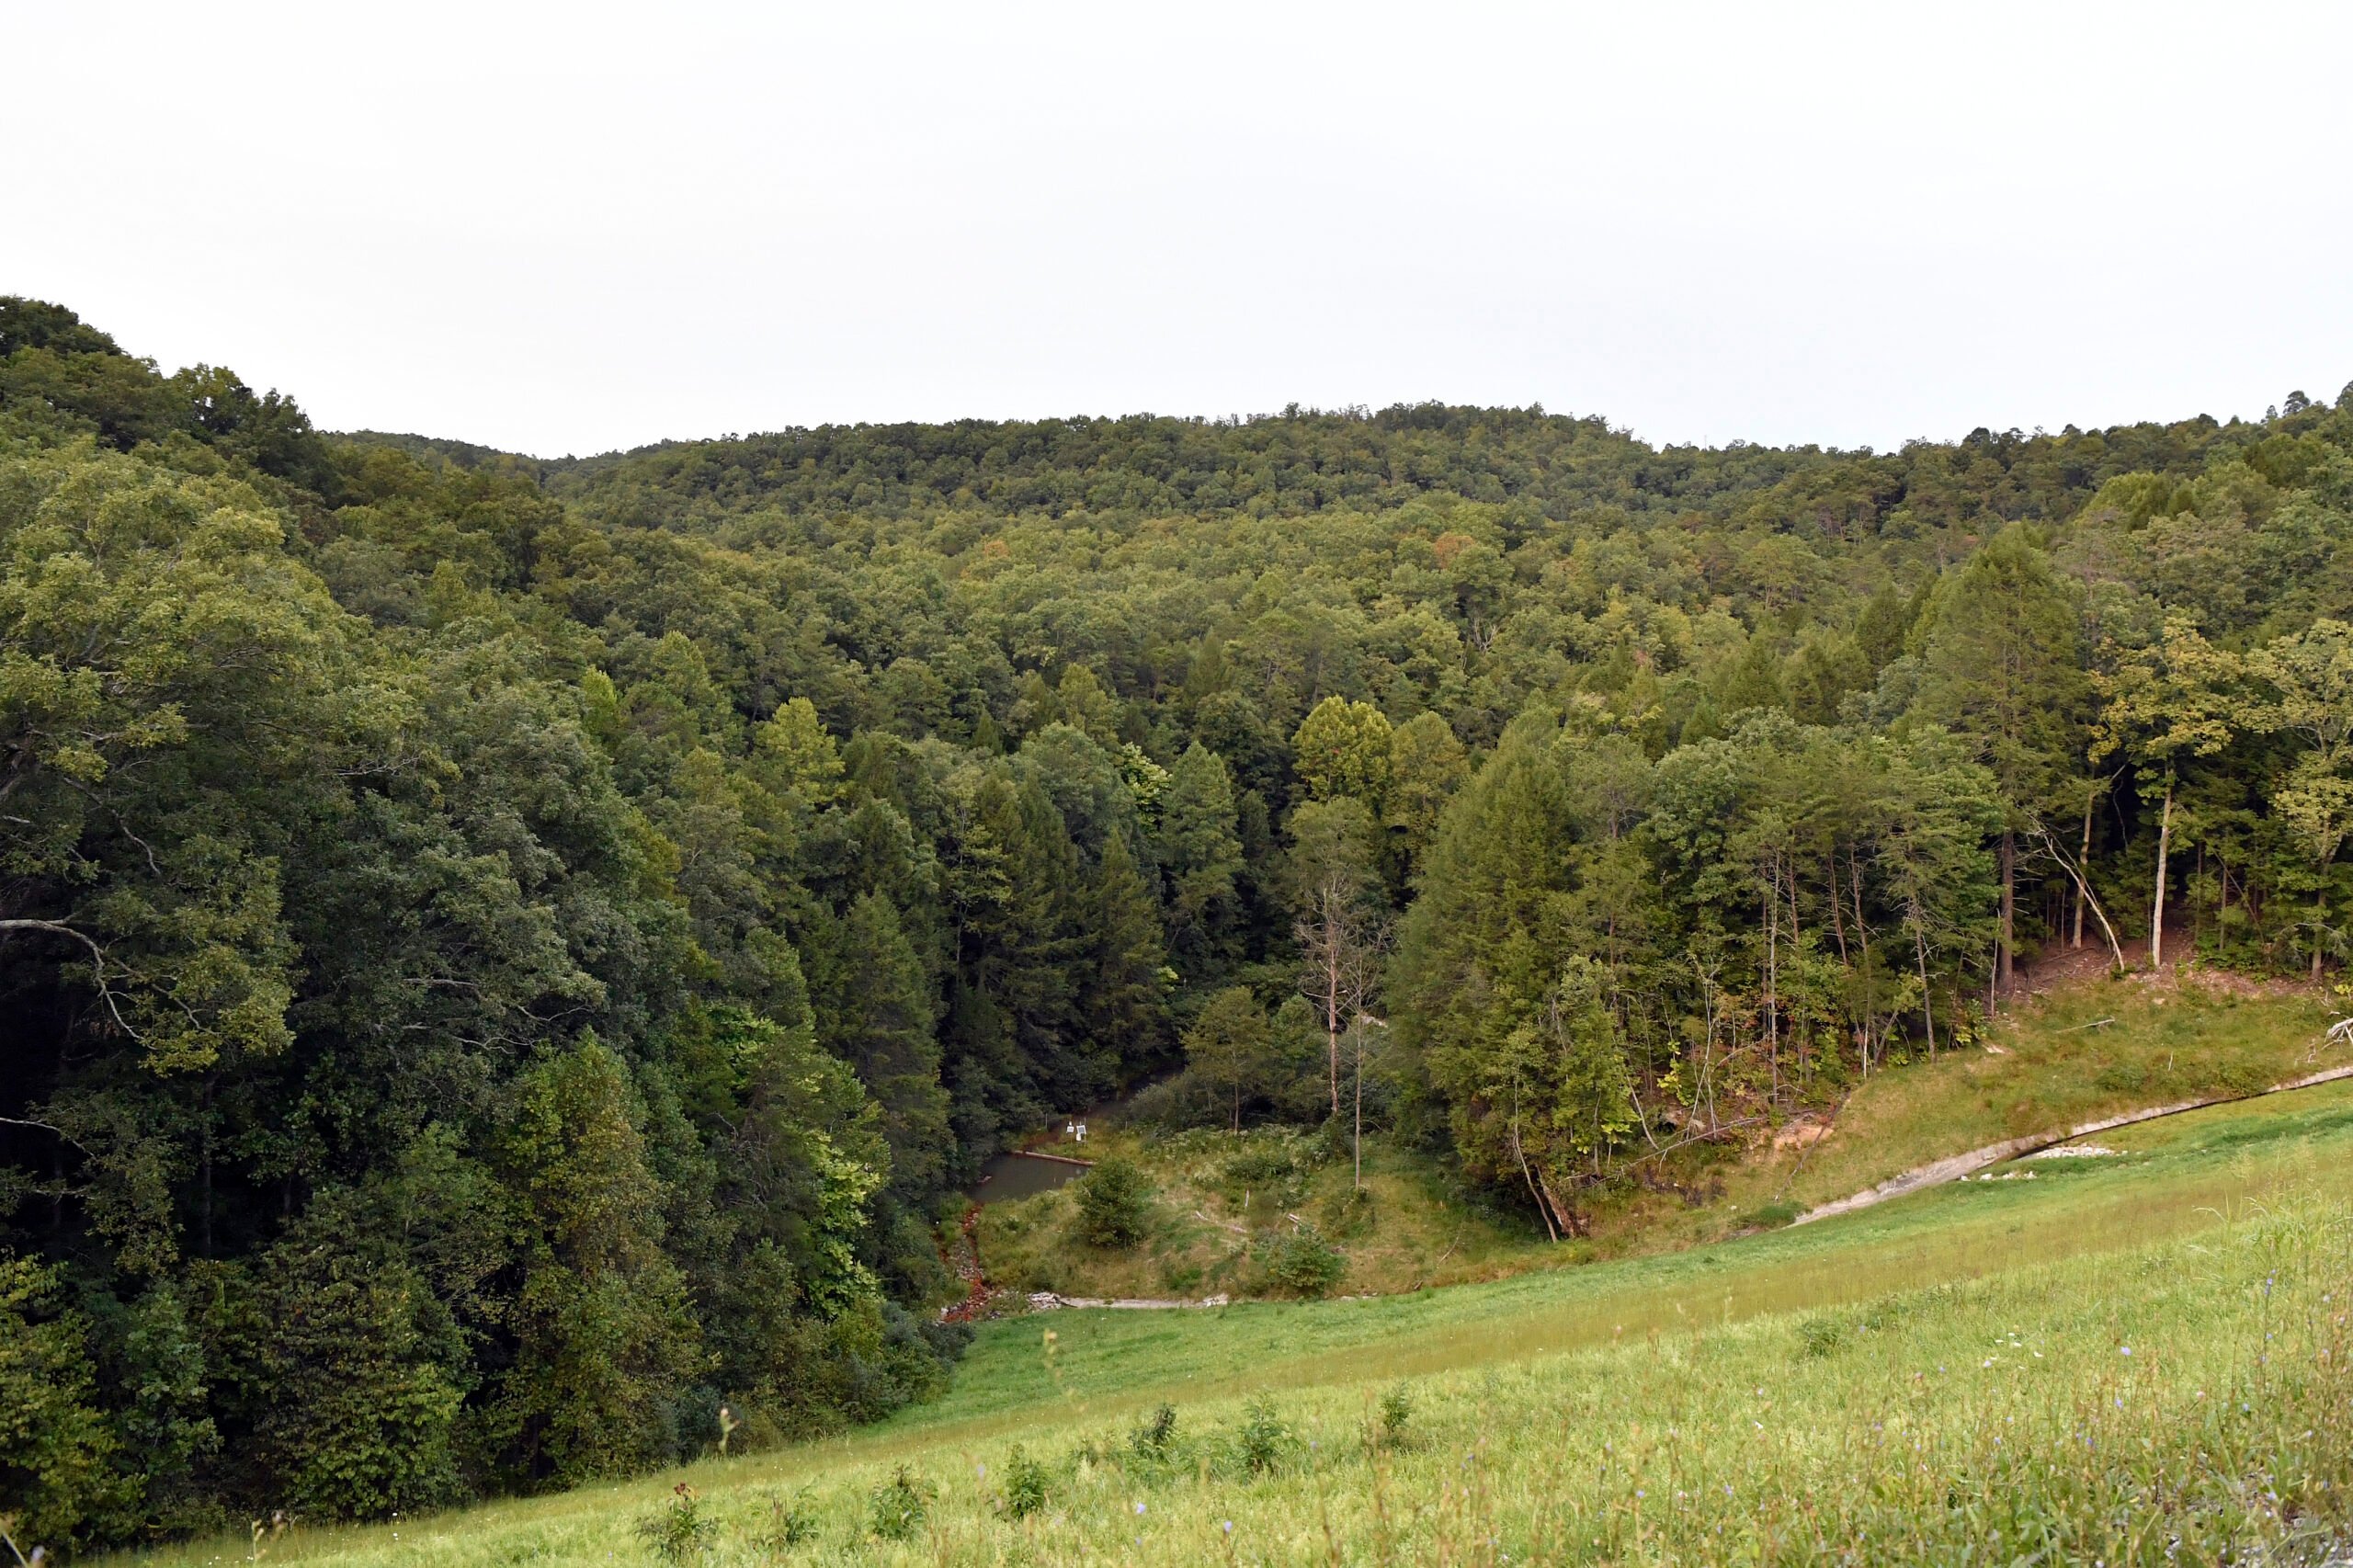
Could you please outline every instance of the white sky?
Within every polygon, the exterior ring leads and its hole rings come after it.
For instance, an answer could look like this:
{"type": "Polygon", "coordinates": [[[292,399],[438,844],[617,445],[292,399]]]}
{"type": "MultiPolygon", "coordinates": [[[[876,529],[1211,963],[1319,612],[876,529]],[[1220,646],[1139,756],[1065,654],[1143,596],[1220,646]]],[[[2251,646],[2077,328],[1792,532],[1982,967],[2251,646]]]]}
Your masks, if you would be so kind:
{"type": "Polygon", "coordinates": [[[1997,427],[2261,412],[2294,388],[2328,400],[2353,376],[2353,181],[2347,157],[2353,6],[1787,5],[1174,5],[372,6],[26,2],[0,28],[0,290],[58,299],[166,367],[205,358],[295,393],[324,427],[415,430],[552,455],[824,421],[1150,412],[1207,415],[1431,398],[1600,414],[1650,439],[1893,444],[1997,427]]]}

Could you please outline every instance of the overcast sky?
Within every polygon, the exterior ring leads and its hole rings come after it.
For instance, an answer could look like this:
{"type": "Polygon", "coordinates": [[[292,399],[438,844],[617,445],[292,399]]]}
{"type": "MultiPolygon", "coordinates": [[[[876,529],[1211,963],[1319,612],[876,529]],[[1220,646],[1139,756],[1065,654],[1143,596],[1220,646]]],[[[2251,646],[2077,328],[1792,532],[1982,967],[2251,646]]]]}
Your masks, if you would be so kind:
{"type": "Polygon", "coordinates": [[[1421,5],[886,6],[119,5],[84,0],[9,7],[0,109],[0,290],[61,300],[166,368],[203,358],[296,394],[323,426],[422,431],[551,455],[828,421],[1154,412],[1211,415],[1432,398],[1603,415],[1650,440],[1896,445],[1909,437],[2262,411],[2294,388],[2328,400],[2353,376],[2353,181],[2347,155],[2353,6],[1421,5]]]}

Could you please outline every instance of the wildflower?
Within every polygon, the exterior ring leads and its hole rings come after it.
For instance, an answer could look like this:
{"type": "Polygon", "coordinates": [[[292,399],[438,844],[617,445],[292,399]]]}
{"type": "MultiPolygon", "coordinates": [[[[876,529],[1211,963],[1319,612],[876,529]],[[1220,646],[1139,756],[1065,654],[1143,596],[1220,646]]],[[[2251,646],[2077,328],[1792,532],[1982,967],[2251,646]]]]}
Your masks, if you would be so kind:
{"type": "Polygon", "coordinates": [[[1233,1521],[1229,1519],[1222,1522],[1222,1528],[1225,1534],[1230,1536],[1233,1528],[1233,1521]]]}
{"type": "Polygon", "coordinates": [[[1143,1502],[1139,1500],[1133,1504],[1133,1508],[1136,1515],[1142,1517],[1147,1512],[1146,1506],[1143,1502]]]}
{"type": "Polygon", "coordinates": [[[2120,1347],[2120,1354],[2125,1357],[2130,1357],[2132,1353],[2131,1346],[2125,1346],[2120,1347]]]}

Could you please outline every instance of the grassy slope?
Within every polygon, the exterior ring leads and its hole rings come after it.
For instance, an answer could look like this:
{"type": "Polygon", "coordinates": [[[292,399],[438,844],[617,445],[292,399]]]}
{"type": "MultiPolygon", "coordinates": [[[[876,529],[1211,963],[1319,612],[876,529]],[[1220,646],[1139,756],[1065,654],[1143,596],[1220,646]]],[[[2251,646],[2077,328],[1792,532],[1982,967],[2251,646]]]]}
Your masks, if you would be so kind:
{"type": "Polygon", "coordinates": [[[1237,1141],[1215,1131],[1147,1140],[1112,1131],[1089,1149],[1137,1158],[1162,1193],[1153,1234],[1134,1251],[1101,1251],[1073,1241],[1067,1192],[984,1209],[978,1239],[992,1281],[1010,1289],[1102,1298],[1278,1294],[1250,1256],[1250,1237],[1300,1216],[1320,1226],[1349,1256],[1338,1294],[1386,1293],[1504,1278],[1526,1271],[1670,1250],[1734,1235],[1776,1204],[1797,1210],[1845,1196],[1944,1155],[2140,1107],[2258,1088],[2353,1059],[2353,1052],[2320,1044],[2330,1009],[2303,991],[2257,994],[2227,983],[2137,978],[2068,985],[2008,1014],[1991,1039],[1998,1052],[1973,1045],[1870,1078],[1847,1099],[1829,1135],[1811,1149],[1759,1147],[1710,1159],[1695,1148],[1663,1171],[1674,1186],[1627,1190],[1599,1204],[1594,1239],[1555,1248],[1525,1216],[1503,1213],[1451,1184],[1433,1165],[1373,1139],[1367,1145],[1370,1218],[1350,1218],[1347,1164],[1335,1161],[1289,1179],[1240,1184],[1223,1174],[1235,1154],[1307,1149],[1308,1138],[1258,1130],[1237,1141]]]}
{"type": "Polygon", "coordinates": [[[1990,1038],[2001,1055],[1973,1047],[1872,1080],[1839,1115],[1836,1133],[1813,1150],[1792,1183],[1787,1177],[1798,1156],[1781,1153],[1735,1187],[1735,1196],[1752,1196],[1786,1186],[1790,1198],[1807,1206],[1851,1194],[1933,1158],[2143,1107],[2224,1093],[2246,1093],[2353,1059],[2353,1054],[2321,1042],[2333,1010],[2305,991],[2250,994],[2227,982],[2151,981],[2138,976],[2069,986],[2007,1014],[1990,1038]]]}
{"type": "MultiPolygon", "coordinates": [[[[2353,1280],[2353,1083],[2216,1109],[2112,1135],[2118,1159],[2037,1163],[2034,1178],[1941,1188],[1845,1219],[1690,1252],[1381,1300],[1177,1313],[1068,1312],[987,1324],[949,1399],[847,1439],[687,1471],[716,1522],[713,1561],[1107,1562],[1508,1560],[1802,1561],[1856,1546],[1865,1560],[1956,1561],[1992,1540],[2040,1542],[2057,1560],[2155,1561],[2210,1561],[2227,1540],[2343,1526],[2353,1477],[2353,1395],[2344,1324],[2353,1280]],[[867,1528],[873,1491],[899,1463],[938,1493],[926,1530],[905,1546],[877,1543],[867,1528]],[[1046,1462],[1047,1511],[1016,1523],[995,1510],[1015,1441],[1046,1462]],[[1242,1458],[1243,1393],[1274,1389],[1275,1465],[1255,1475],[1242,1458]],[[1139,1459],[1124,1438],[1142,1409],[1165,1399],[1179,1406],[1178,1440],[1165,1460],[1139,1459]],[[1377,1395],[1411,1379],[1406,1440],[1368,1454],[1363,1435],[1377,1395]],[[787,1551],[758,1545],[779,1506],[798,1503],[817,1533],[787,1551]]],[[[632,1527],[669,1494],[669,1476],[385,1528],[301,1533],[276,1548],[279,1557],[443,1568],[642,1558],[632,1527]]],[[[174,1562],[220,1561],[243,1544],[167,1553],[174,1562]]]]}

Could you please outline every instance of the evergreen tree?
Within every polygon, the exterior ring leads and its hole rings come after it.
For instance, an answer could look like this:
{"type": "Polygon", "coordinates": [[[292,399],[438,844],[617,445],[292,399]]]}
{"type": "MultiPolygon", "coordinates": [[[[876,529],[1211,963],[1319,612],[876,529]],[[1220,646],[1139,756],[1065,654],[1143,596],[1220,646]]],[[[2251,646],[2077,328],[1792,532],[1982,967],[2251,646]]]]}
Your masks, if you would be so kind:
{"type": "Polygon", "coordinates": [[[1213,960],[1237,912],[1237,881],[1245,866],[1231,773],[1222,758],[1197,741],[1188,747],[1170,770],[1154,836],[1154,856],[1168,883],[1170,926],[1175,948],[1213,960]]]}
{"type": "Polygon", "coordinates": [[[875,892],[856,900],[838,927],[834,981],[820,1014],[830,1048],[854,1069],[881,1110],[881,1131],[891,1152],[892,1191],[911,1202],[935,1192],[947,1175],[948,1097],[939,1077],[940,1053],[933,1029],[931,994],[922,965],[892,902],[875,892]]]}
{"type": "Polygon", "coordinates": [[[1425,867],[1421,892],[1402,926],[1391,994],[1405,1047],[1415,1053],[1449,1119],[1456,1142],[1472,1168],[1493,1177],[1517,1172],[1517,1161],[1498,1164],[1497,1144],[1473,1134],[1495,1111],[1485,1092],[1486,1057],[1529,1023],[1572,948],[1574,917],[1576,825],[1556,753],[1558,731],[1550,715],[1531,712],[1511,726],[1494,754],[1446,808],[1425,867]]]}
{"type": "Polygon", "coordinates": [[[1109,838],[1095,879],[1088,926],[1094,938],[1095,960],[1092,981],[1084,998],[1084,1022],[1091,1045],[1091,1066],[1097,1076],[1090,1088],[1108,1088],[1116,1084],[1120,1063],[1151,1061],[1161,1044],[1159,1002],[1165,969],[1158,907],[1121,835],[1109,838]]]}
{"type": "Polygon", "coordinates": [[[2089,689],[2076,644],[2077,608],[2028,529],[2013,524],[1973,557],[1939,590],[1926,640],[1917,711],[1968,738],[1997,782],[2011,812],[2000,837],[2001,910],[1995,982],[2005,992],[2010,987],[2015,948],[2019,833],[2081,795],[2075,762],[2086,744],[2082,711],[2089,689]]]}

